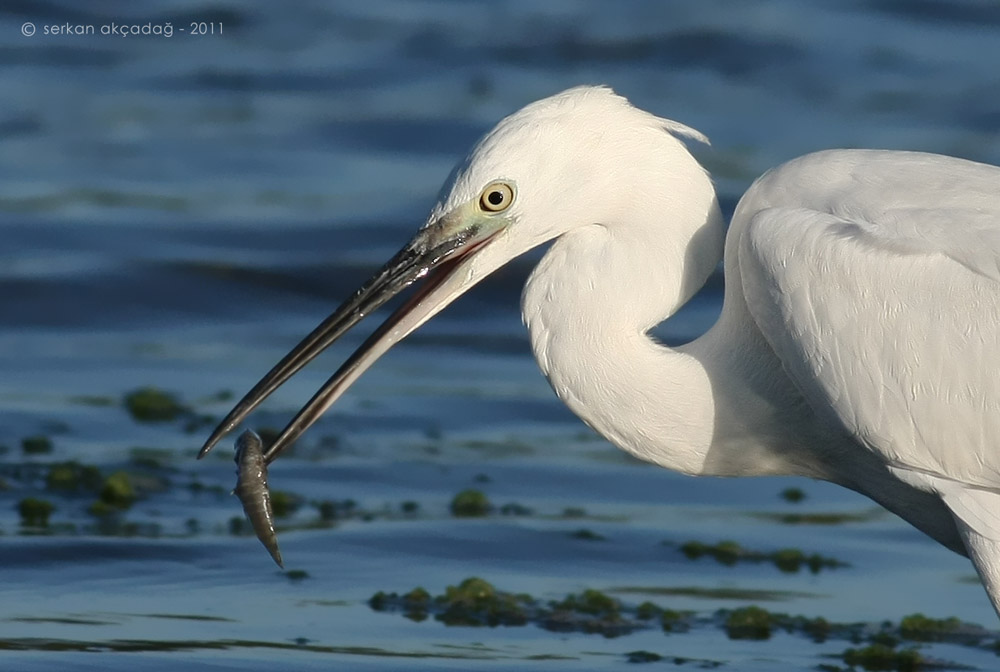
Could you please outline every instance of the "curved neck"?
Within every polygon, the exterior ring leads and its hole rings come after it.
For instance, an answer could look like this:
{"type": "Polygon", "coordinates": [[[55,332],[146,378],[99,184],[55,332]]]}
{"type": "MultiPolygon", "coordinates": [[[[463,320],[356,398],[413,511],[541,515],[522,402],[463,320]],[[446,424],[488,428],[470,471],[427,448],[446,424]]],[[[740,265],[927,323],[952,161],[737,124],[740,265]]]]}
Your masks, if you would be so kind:
{"type": "Polygon", "coordinates": [[[689,154],[690,169],[672,171],[674,181],[653,195],[648,188],[622,191],[644,195],[629,202],[615,204],[594,224],[573,228],[557,240],[532,273],[522,298],[522,309],[536,359],[558,396],[585,422],[617,446],[646,461],[688,474],[738,475],[795,474],[831,479],[830,461],[810,454],[838,441],[809,426],[810,413],[745,309],[737,267],[729,269],[725,308],[719,322],[702,337],[676,349],[654,342],[646,332],[675,313],[704,283],[722,257],[726,233],[712,184],[689,154]]]}
{"type": "Polygon", "coordinates": [[[715,406],[711,380],[699,356],[657,344],[646,333],[681,307],[704,283],[721,258],[726,230],[710,180],[700,170],[686,174],[682,184],[668,185],[661,200],[644,197],[626,210],[618,209],[619,220],[579,227],[558,238],[530,276],[522,298],[522,309],[536,359],[558,396],[586,423],[621,448],[642,459],[685,473],[702,473],[715,429],[715,406]]]}

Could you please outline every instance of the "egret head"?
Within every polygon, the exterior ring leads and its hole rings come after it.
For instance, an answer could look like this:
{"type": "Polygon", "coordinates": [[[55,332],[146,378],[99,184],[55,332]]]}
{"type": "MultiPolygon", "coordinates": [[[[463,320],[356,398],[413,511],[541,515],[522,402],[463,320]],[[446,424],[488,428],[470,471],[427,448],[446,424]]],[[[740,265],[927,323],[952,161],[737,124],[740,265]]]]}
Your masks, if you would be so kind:
{"type": "Polygon", "coordinates": [[[497,228],[498,235],[476,255],[480,259],[497,256],[503,257],[497,266],[578,226],[596,222],[611,223],[621,220],[615,215],[639,195],[636,190],[647,184],[662,189],[662,180],[649,178],[668,169],[675,154],[689,155],[677,136],[708,143],[699,132],[634,107],[624,98],[605,87],[577,87],[529,105],[502,120],[476,144],[468,156],[454,169],[445,184],[424,228],[451,217],[470,224],[483,221],[485,228],[497,228]]]}
{"type": "Polygon", "coordinates": [[[681,144],[672,136],[679,135],[705,141],[696,131],[632,107],[627,100],[602,87],[577,87],[527,106],[506,118],[482,138],[450,175],[426,223],[406,246],[287,355],[238,403],[211,435],[200,453],[201,457],[285,381],[369,313],[412,284],[421,281],[415,293],[382,324],[312,398],[282,432],[265,456],[269,463],[315,421],[371,363],[391,347],[493,271],[524,252],[581,225],[613,220],[624,199],[642,197],[615,187],[635,173],[661,169],[662,165],[681,144]]]}

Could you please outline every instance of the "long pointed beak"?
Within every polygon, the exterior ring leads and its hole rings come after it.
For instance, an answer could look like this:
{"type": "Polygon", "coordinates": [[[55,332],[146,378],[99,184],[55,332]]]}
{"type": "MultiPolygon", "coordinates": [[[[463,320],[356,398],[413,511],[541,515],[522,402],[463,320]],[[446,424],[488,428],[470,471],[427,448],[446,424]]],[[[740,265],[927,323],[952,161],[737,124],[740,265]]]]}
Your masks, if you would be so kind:
{"type": "Polygon", "coordinates": [[[366,369],[392,346],[436,314],[479,280],[463,272],[471,255],[491,240],[503,227],[497,223],[481,220],[471,226],[461,219],[462,210],[425,227],[354,294],[278,362],[238,403],[214,430],[199,453],[200,460],[223,438],[245,420],[250,413],[288,379],[366,316],[422,277],[424,282],[417,292],[390,316],[347,360],[288,424],[263,456],[269,464],[320,417],[366,369]]]}

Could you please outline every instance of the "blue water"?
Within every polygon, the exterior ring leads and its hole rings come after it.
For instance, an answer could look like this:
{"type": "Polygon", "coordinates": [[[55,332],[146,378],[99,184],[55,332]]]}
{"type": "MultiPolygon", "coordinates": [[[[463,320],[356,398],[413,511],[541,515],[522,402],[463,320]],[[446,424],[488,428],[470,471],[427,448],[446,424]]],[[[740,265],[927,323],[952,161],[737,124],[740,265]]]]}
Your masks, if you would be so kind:
{"type": "MultiPolygon", "coordinates": [[[[730,641],[716,628],[675,636],[652,630],[614,639],[533,628],[471,629],[372,611],[365,602],[376,590],[442,589],[476,574],[507,590],[556,599],[588,587],[614,591],[620,599],[706,613],[756,602],[786,612],[870,624],[919,611],[995,627],[996,619],[969,565],[886,513],[839,526],[781,525],[755,512],[870,512],[870,501],[833,486],[795,479],[694,480],[633,462],[593,434],[558,403],[532,361],[517,309],[520,286],[536,255],[521,259],[487,281],[380,361],[271,474],[271,486],[310,501],[352,499],[375,516],[308,530],[317,510],[305,503],[280,539],[287,565],[309,575],[297,582],[277,571],[255,539],[229,534],[229,519],[239,515],[228,445],[202,463],[192,458],[209,428],[134,422],[119,403],[124,393],[150,384],[173,392],[200,414],[220,417],[233,402],[212,397],[222,389],[240,395],[420,226],[449,170],[481,132],[525,103],[581,83],[608,83],[639,106],[705,131],[714,145],[698,151],[729,210],[754,177],[785,159],[826,147],[883,147],[937,151],[1000,165],[1000,8],[991,2],[930,0],[731,3],[720,0],[665,2],[394,1],[271,3],[77,3],[68,1],[0,6],[0,446],[0,623],[0,667],[19,670],[90,669],[604,669],[620,666],[632,650],[721,661],[737,670],[811,670],[849,645],[780,634],[765,642],[730,641]],[[45,464],[68,460],[145,475],[138,502],[110,529],[86,512],[94,497],[45,491],[45,464]],[[693,539],[770,550],[793,546],[850,562],[850,569],[784,575],[770,566],[690,562],[672,546],[693,539]],[[516,501],[536,514],[459,521],[447,514],[452,494],[479,487],[498,505],[516,501]],[[46,496],[56,503],[49,534],[26,534],[16,508],[25,496],[46,496]],[[758,598],[658,596],[665,588],[769,590],[758,598]],[[101,26],[169,23],[173,37],[101,35],[101,26]],[[36,433],[52,437],[52,453],[24,455],[19,441],[36,433]],[[786,504],[777,493],[793,485],[809,496],[802,504],[786,504]],[[603,542],[571,538],[581,526],[607,537],[603,542]],[[203,22],[222,34],[191,35],[192,24],[203,22]],[[152,453],[160,466],[150,473],[135,465],[152,453]],[[415,517],[398,513],[405,500],[420,503],[415,517]],[[586,509],[583,520],[561,515],[567,507],[586,509]]],[[[255,427],[281,426],[364,336],[358,332],[287,384],[252,419],[255,427]]],[[[717,281],[663,330],[666,339],[688,340],[708,327],[721,305],[717,281]]],[[[992,652],[935,644],[925,652],[982,670],[996,665],[992,652]]]]}

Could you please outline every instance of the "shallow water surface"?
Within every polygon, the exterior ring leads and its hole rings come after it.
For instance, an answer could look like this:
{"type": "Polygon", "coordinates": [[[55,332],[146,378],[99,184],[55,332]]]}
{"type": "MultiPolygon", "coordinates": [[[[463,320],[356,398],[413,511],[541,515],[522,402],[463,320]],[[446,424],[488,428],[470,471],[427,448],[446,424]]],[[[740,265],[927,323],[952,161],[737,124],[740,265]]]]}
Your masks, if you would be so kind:
{"type": "MultiPolygon", "coordinates": [[[[430,207],[440,184],[471,142],[501,116],[537,98],[580,83],[609,83],[641,106],[701,129],[714,143],[696,152],[713,172],[728,211],[753,178],[784,159],[827,146],[922,148],[1000,164],[997,11],[979,2],[656,3],[404,2],[377,0],[364,3],[101,5],[60,2],[0,7],[0,142],[0,372],[0,618],[3,667],[17,670],[136,669],[580,670],[619,667],[640,650],[682,669],[794,670],[848,668],[841,655],[913,612],[985,626],[989,631],[942,642],[902,641],[929,659],[994,670],[995,617],[970,565],[859,496],[831,485],[797,479],[691,479],[633,461],[596,436],[556,400],[532,360],[516,307],[521,284],[538,254],[511,263],[383,358],[270,473],[271,489],[287,494],[278,536],[288,572],[277,569],[241,519],[229,439],[201,463],[193,457],[212,425],[269,367],[405,241],[430,207]],[[545,604],[596,588],[631,609],[645,601],[690,615],[688,631],[665,633],[657,624],[616,636],[524,626],[468,627],[370,608],[372,594],[424,588],[435,596],[472,575],[545,604]],[[766,640],[729,638],[723,611],[750,606],[857,626],[859,644],[836,632],[824,641],[777,627],[766,640]],[[786,572],[769,561],[725,563],[684,555],[684,543],[730,541],[764,556],[791,547],[848,565],[786,572]],[[111,38],[98,30],[109,22],[222,23],[222,35],[111,38]],[[149,386],[171,393],[184,407],[172,421],[138,421],[126,410],[125,395],[149,386]],[[450,500],[466,488],[482,491],[494,507],[485,517],[453,517],[450,500]],[[46,524],[25,525],[19,507],[28,498],[45,501],[54,506],[46,524]],[[94,36],[45,35],[45,25],[98,25],[94,36]],[[800,503],[779,496],[790,487],[805,493],[800,503]]],[[[259,430],[280,428],[368,332],[362,328],[288,383],[250,421],[259,430]]],[[[668,343],[693,339],[710,325],[721,305],[722,278],[715,278],[696,300],[657,332],[668,343]]]]}

